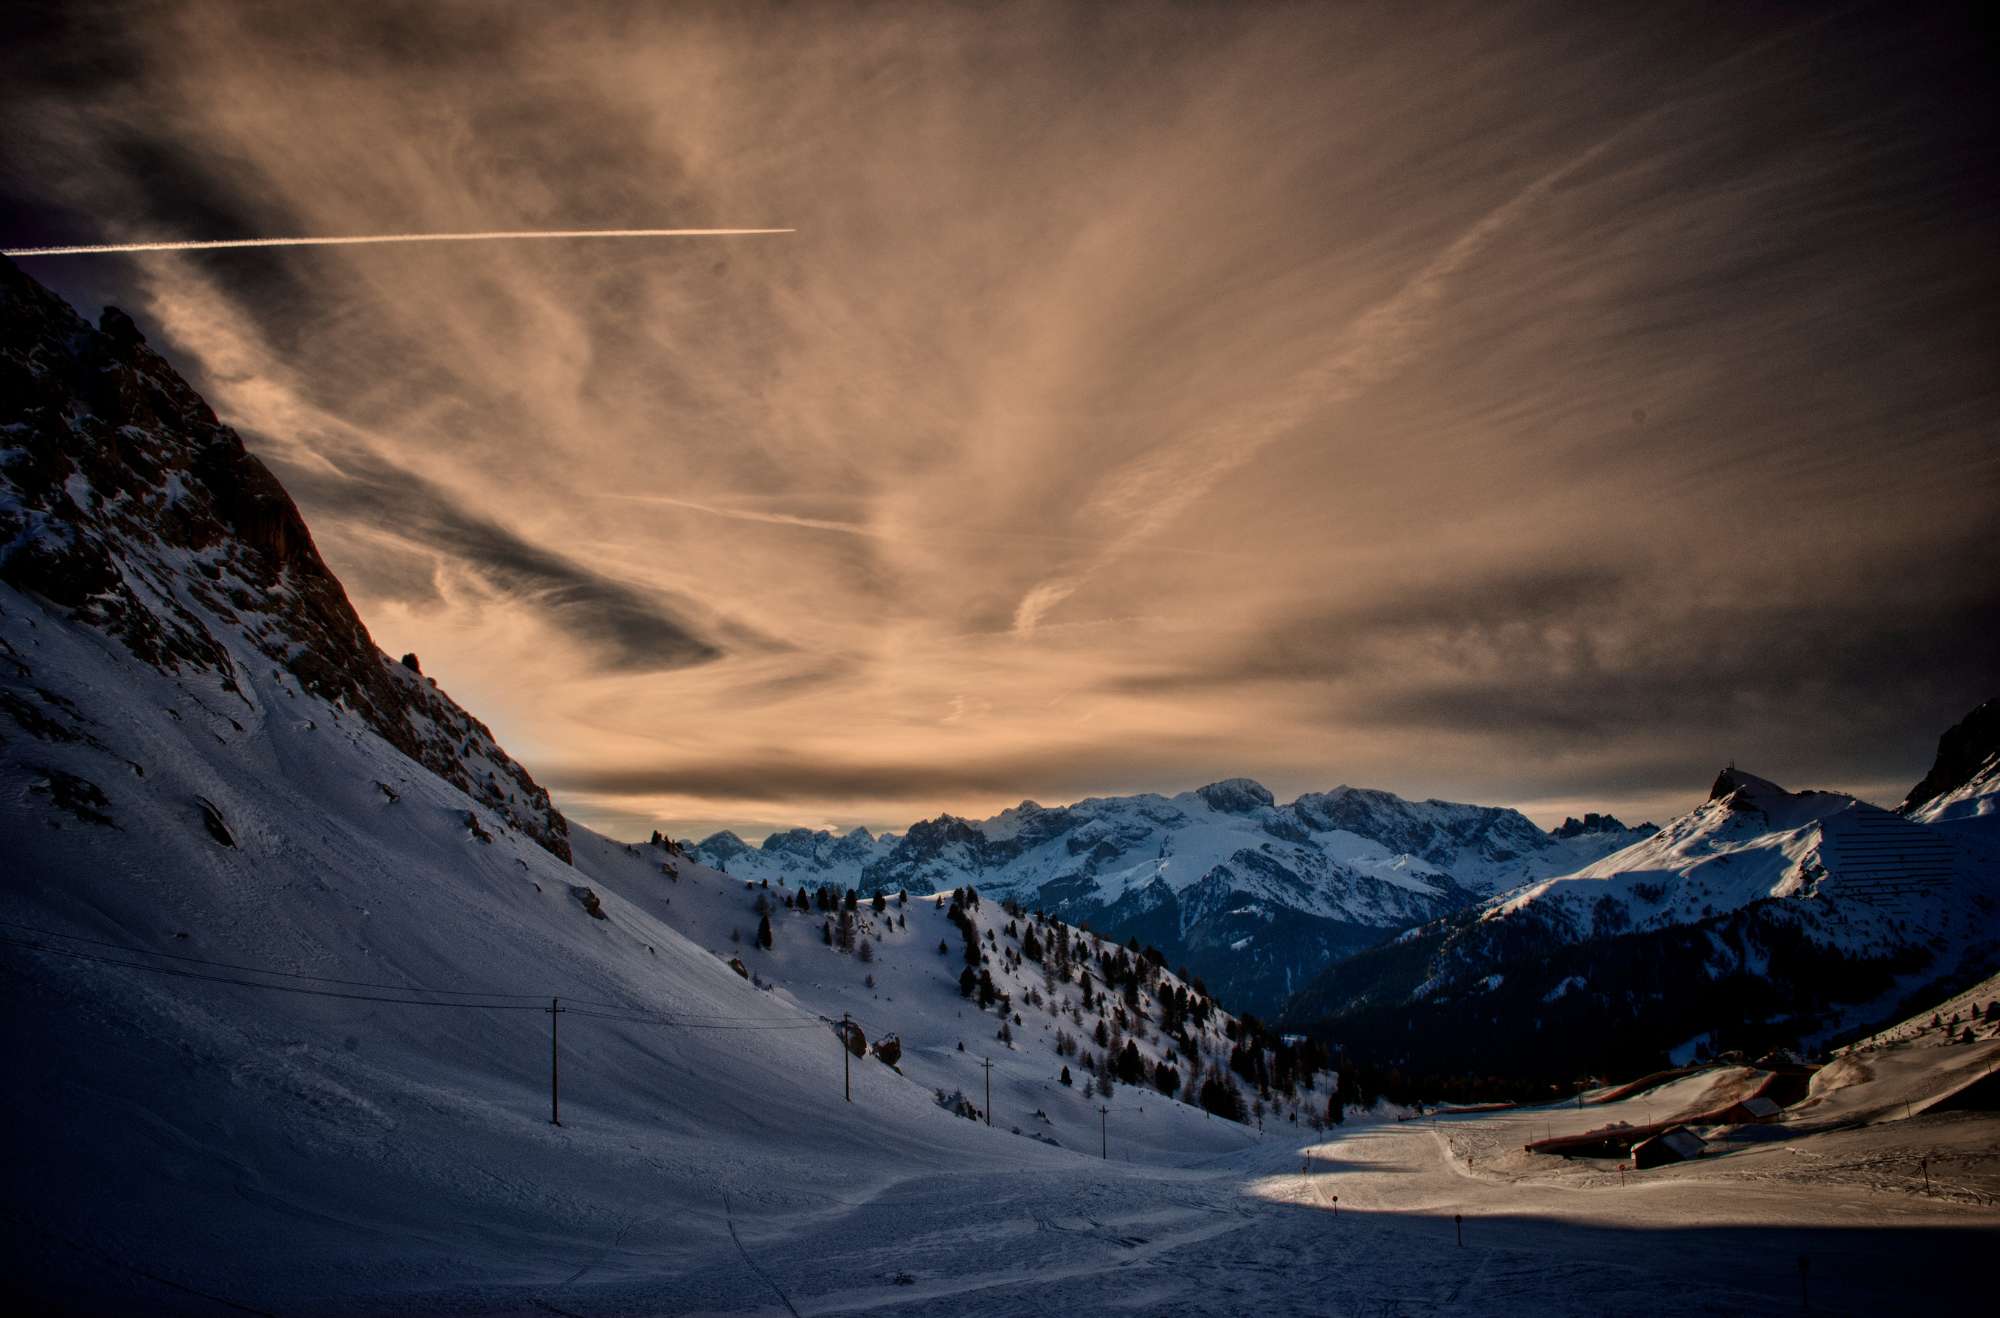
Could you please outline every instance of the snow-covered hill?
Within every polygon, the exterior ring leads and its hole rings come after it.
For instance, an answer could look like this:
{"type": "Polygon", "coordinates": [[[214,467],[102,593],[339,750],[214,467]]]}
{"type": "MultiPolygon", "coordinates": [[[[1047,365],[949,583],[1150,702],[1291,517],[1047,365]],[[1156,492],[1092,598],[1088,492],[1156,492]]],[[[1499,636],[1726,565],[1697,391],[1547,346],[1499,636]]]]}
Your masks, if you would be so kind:
{"type": "Polygon", "coordinates": [[[1478,895],[1576,868],[1651,833],[1599,815],[1548,834],[1514,810],[1435,801],[1411,802],[1386,792],[1342,787],[1279,806],[1268,789],[1249,779],[1231,779],[1177,795],[1094,798],[1054,809],[1029,801],[982,822],[942,816],[878,838],[861,829],[843,836],[798,829],[775,833],[756,848],[725,832],[696,843],[691,854],[738,877],[922,894],[968,885],[1124,938],[1137,936],[1198,973],[1234,1008],[1268,1013],[1328,962],[1476,900],[1478,895]]]}
{"type": "MultiPolygon", "coordinates": [[[[898,1040],[896,1068],[936,1096],[961,1095],[983,1113],[990,1061],[996,1119],[1018,1133],[1087,1152],[1101,1150],[1100,1100],[1146,1114],[1146,1120],[1121,1126],[1121,1142],[1168,1161],[1249,1135],[1201,1111],[1203,1081],[1241,1086],[1248,1121],[1303,1122],[1325,1111],[1333,1079],[1322,1071],[1273,1099],[1230,1069],[1233,1060],[1254,1071],[1255,1060],[1237,1053],[1238,1023],[1202,992],[1142,953],[975,892],[888,896],[846,904],[846,889],[724,875],[657,845],[616,843],[579,828],[576,863],[596,887],[617,893],[723,960],[737,962],[757,987],[829,1025],[851,1018],[871,1054],[886,1036],[898,1040]],[[977,964],[967,960],[967,927],[980,950],[977,964]]],[[[1263,1065],[1297,1073],[1290,1048],[1269,1051],[1263,1065]]]]}

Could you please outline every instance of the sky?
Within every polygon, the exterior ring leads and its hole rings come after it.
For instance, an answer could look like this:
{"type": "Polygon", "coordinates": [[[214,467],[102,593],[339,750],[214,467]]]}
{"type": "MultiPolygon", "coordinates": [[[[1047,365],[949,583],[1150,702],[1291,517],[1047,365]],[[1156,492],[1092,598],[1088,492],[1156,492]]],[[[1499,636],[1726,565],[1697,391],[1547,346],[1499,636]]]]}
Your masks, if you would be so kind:
{"type": "Polygon", "coordinates": [[[1526,4],[112,5],[15,5],[0,62],[0,245],[541,229],[784,226],[787,235],[454,243],[23,258],[23,266],[83,308],[124,306],[286,483],[379,644],[420,661],[584,822],[620,836],[870,825],[1254,776],[1283,798],[1343,783],[1521,808],[1544,825],[1589,808],[1663,820],[1698,802],[1721,764],[1894,804],[1927,767],[1940,732],[2000,686],[1995,117],[1972,7],[1526,4]]]}

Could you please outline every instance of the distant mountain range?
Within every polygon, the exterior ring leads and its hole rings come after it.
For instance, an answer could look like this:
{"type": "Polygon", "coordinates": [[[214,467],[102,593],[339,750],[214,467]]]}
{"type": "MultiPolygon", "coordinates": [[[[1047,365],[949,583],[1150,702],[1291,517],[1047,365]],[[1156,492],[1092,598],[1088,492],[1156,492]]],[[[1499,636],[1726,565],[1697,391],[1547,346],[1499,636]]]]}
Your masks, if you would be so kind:
{"type": "Polygon", "coordinates": [[[1053,809],[1029,801],[982,822],[941,815],[898,834],[788,830],[751,846],[731,832],[717,833],[689,849],[702,862],[742,877],[923,894],[970,885],[1123,939],[1138,937],[1197,975],[1232,1008],[1271,1014],[1325,965],[1495,892],[1576,869],[1652,834],[1650,823],[1633,828],[1596,813],[1547,833],[1513,809],[1435,801],[1411,802],[1391,793],[1343,786],[1280,805],[1265,787],[1248,779],[1229,779],[1171,797],[1154,794],[1092,799],[1053,809]]]}
{"type": "Polygon", "coordinates": [[[1330,966],[1286,1005],[1286,1020],[1418,1072],[1563,1075],[1568,1070],[1640,1067],[1728,1050],[1822,1045],[1887,1014],[1913,992],[1978,979],[2000,961],[2000,703],[1990,701],[1945,735],[1934,769],[1894,813],[1833,791],[1793,792],[1732,766],[1719,775],[1705,801],[1655,834],[1574,871],[1498,894],[1330,966]]]}

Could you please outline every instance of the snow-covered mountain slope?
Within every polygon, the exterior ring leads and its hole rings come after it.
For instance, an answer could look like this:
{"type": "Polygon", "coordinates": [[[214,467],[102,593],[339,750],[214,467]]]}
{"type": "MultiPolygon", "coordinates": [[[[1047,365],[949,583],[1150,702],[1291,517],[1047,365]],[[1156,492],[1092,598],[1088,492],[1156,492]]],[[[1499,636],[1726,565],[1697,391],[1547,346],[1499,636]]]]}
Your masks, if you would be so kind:
{"type": "Polygon", "coordinates": [[[1124,938],[1136,936],[1202,975],[1231,1007],[1268,1013],[1329,961],[1473,901],[1479,893],[1574,869],[1649,833],[1600,816],[1559,835],[1545,833],[1516,811],[1436,801],[1410,802],[1386,792],[1343,787],[1280,806],[1261,784],[1234,778],[1179,795],[1096,798],[1054,809],[1029,801],[982,822],[944,816],[915,824],[903,835],[785,831],[752,848],[732,833],[717,834],[693,846],[691,854],[738,877],[922,894],[968,885],[1124,938]]]}
{"type": "Polygon", "coordinates": [[[1708,800],[1652,836],[1569,875],[1525,886],[1486,903],[1480,917],[1489,921],[1531,915],[1579,937],[1689,924],[1766,899],[1845,899],[1832,937],[1863,948],[1946,937],[1949,918],[1963,909],[1950,899],[1975,885],[1972,861],[1949,838],[1844,794],[1823,791],[1789,792],[1766,780],[1731,767],[1720,774],[1708,800]]]}
{"type": "MultiPolygon", "coordinates": [[[[294,503],[262,463],[148,344],[128,316],[110,308],[94,330],[65,303],[0,259],[0,581],[116,641],[132,659],[164,674],[214,676],[217,695],[200,714],[218,735],[236,730],[251,700],[242,687],[251,669],[278,672],[470,795],[556,856],[567,857],[566,821],[531,777],[498,747],[489,732],[420,676],[414,655],[399,664],[377,649],[317,551],[294,503]]],[[[63,727],[71,737],[86,736],[65,711],[36,695],[30,677],[17,674],[0,707],[17,725],[63,727]]]]}
{"type": "MultiPolygon", "coordinates": [[[[962,1096],[983,1113],[990,1060],[994,1119],[1017,1133],[1087,1152],[1098,1151],[1103,1133],[1095,1106],[1105,1099],[1146,1119],[1121,1125],[1120,1141],[1166,1161],[1250,1135],[1200,1109],[1202,1080],[1248,1086],[1242,1100],[1253,1122],[1267,1113],[1256,1084],[1230,1074],[1233,1061],[1254,1073],[1255,1059],[1237,1053],[1238,1023],[1198,989],[1138,952],[978,894],[889,895],[845,906],[843,890],[726,875],[653,845],[616,843],[579,828],[576,863],[596,888],[618,893],[721,959],[740,962],[756,987],[830,1025],[850,1017],[873,1056],[885,1036],[898,1040],[897,1069],[934,1095],[962,1096]],[[963,918],[981,948],[978,966],[968,963],[963,918]],[[990,996],[973,984],[990,978],[990,996]]],[[[1333,1077],[1321,1072],[1270,1101],[1268,1120],[1292,1123],[1325,1111],[1333,1077]]],[[[1289,1050],[1273,1050],[1263,1064],[1295,1073],[1289,1050]]]]}
{"type": "Polygon", "coordinates": [[[2000,955],[2000,876],[1984,853],[1955,834],[1832,792],[1792,792],[1732,767],[1718,777],[1706,801],[1653,835],[1568,875],[1535,882],[1425,927],[1328,972],[1287,1007],[1288,1020],[1316,1022],[1350,1040],[1420,1033],[1434,1064],[1486,1064],[1588,1066],[1614,1071],[1647,1066],[1677,1049],[1813,1045],[1922,985],[1990,966],[2000,955]],[[1581,1058],[1567,1044],[1595,1021],[1581,1058]],[[1621,1023],[1614,1033],[1601,1029],[1607,1014],[1621,1023]]]}

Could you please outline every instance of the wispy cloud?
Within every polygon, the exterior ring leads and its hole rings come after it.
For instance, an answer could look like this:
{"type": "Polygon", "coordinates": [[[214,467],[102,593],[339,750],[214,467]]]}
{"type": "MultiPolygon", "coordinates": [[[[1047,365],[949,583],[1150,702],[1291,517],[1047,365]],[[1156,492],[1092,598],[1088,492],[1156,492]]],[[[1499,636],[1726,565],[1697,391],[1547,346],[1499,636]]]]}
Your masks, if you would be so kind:
{"type": "MultiPolygon", "coordinates": [[[[1082,537],[999,530],[957,532],[945,527],[916,527],[903,530],[893,530],[863,522],[844,521],[701,502],[660,494],[604,493],[602,497],[637,501],[702,513],[711,516],[770,525],[819,531],[906,544],[960,544],[986,542],[1072,546],[1102,545],[1103,541],[1082,537]]],[[[1218,559],[1242,558],[1228,552],[1162,545],[1160,553],[1218,559]]]]}
{"type": "Polygon", "coordinates": [[[1985,69],[1967,17],[1869,6],[1798,16],[1745,6],[1693,15],[1523,3],[1409,11],[1355,6],[494,6],[459,0],[415,7],[361,2],[332,6],[54,7],[41,37],[0,53],[8,249],[114,245],[150,250],[37,257],[36,274],[76,297],[123,302],[298,493],[317,540],[385,646],[416,650],[589,820],[906,820],[915,814],[1251,773],[1282,793],[1348,780],[1468,800],[1590,801],[1663,814],[1727,756],[1816,784],[1915,779],[1938,730],[1992,690],[1973,631],[2000,592],[2000,565],[1980,545],[2000,494],[1991,349],[2000,336],[1985,69]],[[626,230],[665,222],[695,230],[765,222],[797,233],[707,239],[381,241],[152,252],[173,235],[419,236],[626,230]]]}

